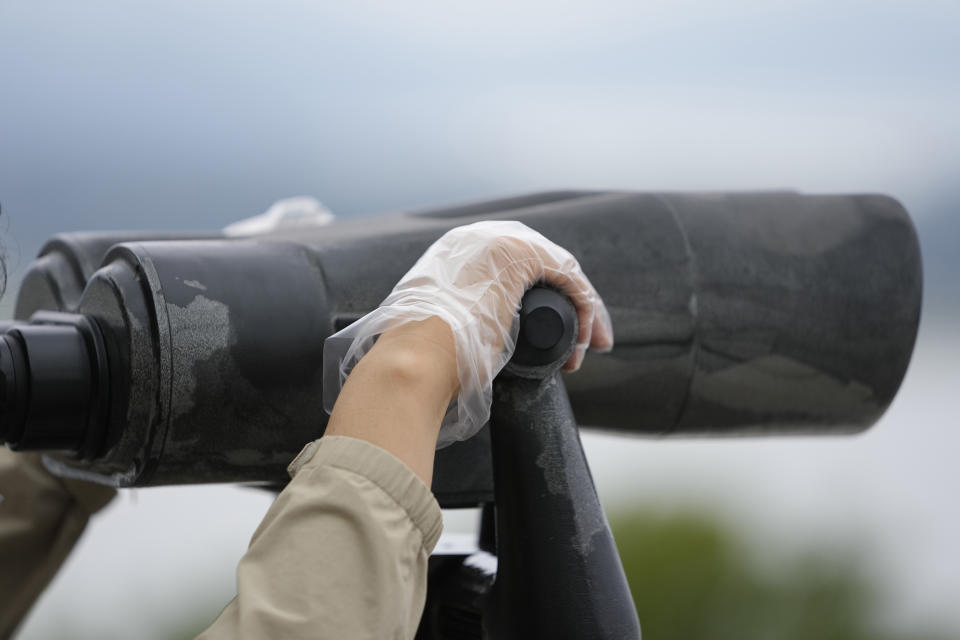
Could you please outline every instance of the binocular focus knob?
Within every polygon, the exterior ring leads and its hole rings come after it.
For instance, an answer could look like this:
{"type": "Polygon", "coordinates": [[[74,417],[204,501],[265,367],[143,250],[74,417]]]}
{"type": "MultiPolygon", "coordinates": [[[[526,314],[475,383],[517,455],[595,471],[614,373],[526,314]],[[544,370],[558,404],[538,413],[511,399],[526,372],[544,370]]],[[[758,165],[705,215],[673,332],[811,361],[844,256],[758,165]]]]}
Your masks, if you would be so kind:
{"type": "Polygon", "coordinates": [[[577,314],[573,304],[566,295],[554,289],[543,286],[537,286],[528,290],[522,299],[519,314],[519,328],[516,348],[507,369],[512,373],[521,375],[525,372],[535,370],[540,373],[543,368],[558,368],[569,358],[573,351],[578,328],[577,314]]]}

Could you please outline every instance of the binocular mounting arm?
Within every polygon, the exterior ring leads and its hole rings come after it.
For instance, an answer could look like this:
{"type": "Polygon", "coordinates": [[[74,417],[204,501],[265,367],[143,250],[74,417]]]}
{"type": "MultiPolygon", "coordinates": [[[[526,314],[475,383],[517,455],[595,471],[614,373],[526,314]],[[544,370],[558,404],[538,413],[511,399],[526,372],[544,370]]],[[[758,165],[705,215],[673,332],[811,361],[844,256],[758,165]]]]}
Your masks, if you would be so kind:
{"type": "Polygon", "coordinates": [[[484,508],[481,537],[494,531],[494,541],[480,539],[497,556],[495,577],[478,570],[472,558],[459,558],[459,567],[431,573],[427,607],[418,638],[484,637],[493,640],[514,640],[536,638],[591,638],[617,640],[640,638],[639,622],[615,543],[595,488],[559,369],[573,351],[577,330],[576,313],[568,298],[553,290],[536,286],[524,296],[517,348],[512,360],[494,383],[491,425],[495,504],[484,508]],[[472,635],[451,633],[450,616],[460,614],[460,625],[474,626],[472,635]],[[455,606],[446,597],[457,598],[456,591],[462,592],[455,606]]]}

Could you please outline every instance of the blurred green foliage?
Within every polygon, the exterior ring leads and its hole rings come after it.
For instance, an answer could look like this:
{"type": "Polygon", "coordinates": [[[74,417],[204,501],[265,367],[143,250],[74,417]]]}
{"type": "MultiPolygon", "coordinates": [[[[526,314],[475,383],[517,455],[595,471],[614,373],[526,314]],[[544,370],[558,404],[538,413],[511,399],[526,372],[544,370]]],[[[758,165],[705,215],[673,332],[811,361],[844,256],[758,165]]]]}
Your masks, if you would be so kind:
{"type": "MultiPolygon", "coordinates": [[[[668,514],[648,509],[612,512],[611,524],[637,607],[644,640],[947,640],[947,636],[929,632],[898,633],[883,629],[883,597],[865,573],[867,557],[844,547],[828,548],[813,547],[802,553],[792,555],[774,540],[768,549],[750,549],[742,536],[733,532],[711,514],[694,511],[668,514]],[[757,562],[760,554],[769,562],[757,562]]],[[[180,615],[165,636],[171,640],[185,640],[200,632],[215,618],[223,602],[180,615]]]]}
{"type": "Polygon", "coordinates": [[[938,638],[933,634],[898,635],[879,628],[884,604],[880,593],[864,575],[864,565],[856,554],[840,549],[817,549],[792,557],[783,557],[764,569],[744,546],[744,542],[711,516],[694,513],[664,515],[642,510],[615,514],[611,523],[641,621],[644,640],[916,640],[938,638]]]}

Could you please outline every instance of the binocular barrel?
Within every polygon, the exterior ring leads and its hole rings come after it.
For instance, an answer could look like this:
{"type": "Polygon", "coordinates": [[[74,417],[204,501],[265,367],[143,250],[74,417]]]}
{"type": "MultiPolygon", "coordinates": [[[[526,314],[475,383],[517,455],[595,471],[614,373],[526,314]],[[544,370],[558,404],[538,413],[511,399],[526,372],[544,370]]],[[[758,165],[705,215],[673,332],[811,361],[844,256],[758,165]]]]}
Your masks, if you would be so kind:
{"type": "MultiPolygon", "coordinates": [[[[728,435],[856,432],[873,424],[891,402],[908,366],[919,322],[922,287],[921,253],[909,215],[894,199],[876,195],[802,195],[793,193],[659,194],[620,192],[551,192],[455,207],[348,220],[309,230],[280,232],[254,238],[66,235],[49,242],[26,276],[15,310],[21,322],[8,329],[0,343],[3,402],[0,412],[0,437],[15,447],[55,450],[63,470],[121,486],[200,482],[283,482],[287,464],[303,444],[323,434],[327,417],[322,407],[322,351],[325,338],[375,308],[432,242],[453,227],[485,219],[514,219],[532,227],[576,256],[610,310],[617,345],[610,354],[589,354],[579,372],[564,377],[574,412],[580,425],[636,435],[728,435]]],[[[440,451],[435,484],[442,503],[471,502],[489,492],[489,439],[482,436],[440,451]]]]}

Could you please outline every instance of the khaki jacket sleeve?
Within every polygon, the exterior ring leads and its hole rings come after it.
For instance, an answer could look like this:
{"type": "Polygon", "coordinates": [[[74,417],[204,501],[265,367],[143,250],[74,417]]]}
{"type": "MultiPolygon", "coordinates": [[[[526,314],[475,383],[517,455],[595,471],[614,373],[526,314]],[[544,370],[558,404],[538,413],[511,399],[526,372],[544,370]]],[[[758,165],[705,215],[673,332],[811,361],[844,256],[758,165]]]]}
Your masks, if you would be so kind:
{"type": "Polygon", "coordinates": [[[91,515],[109,502],[116,493],[115,489],[84,482],[66,480],[53,476],[44,468],[39,454],[16,453],[0,445],[0,638],[10,637],[64,561],[81,535],[91,515]]]}
{"type": "Polygon", "coordinates": [[[343,436],[327,436],[308,445],[291,465],[292,481],[277,498],[253,536],[248,550],[237,567],[238,593],[208,630],[198,636],[204,640],[252,638],[325,638],[343,640],[414,638],[426,597],[427,562],[443,528],[440,508],[429,489],[405,464],[387,452],[367,442],[343,436]]]}

